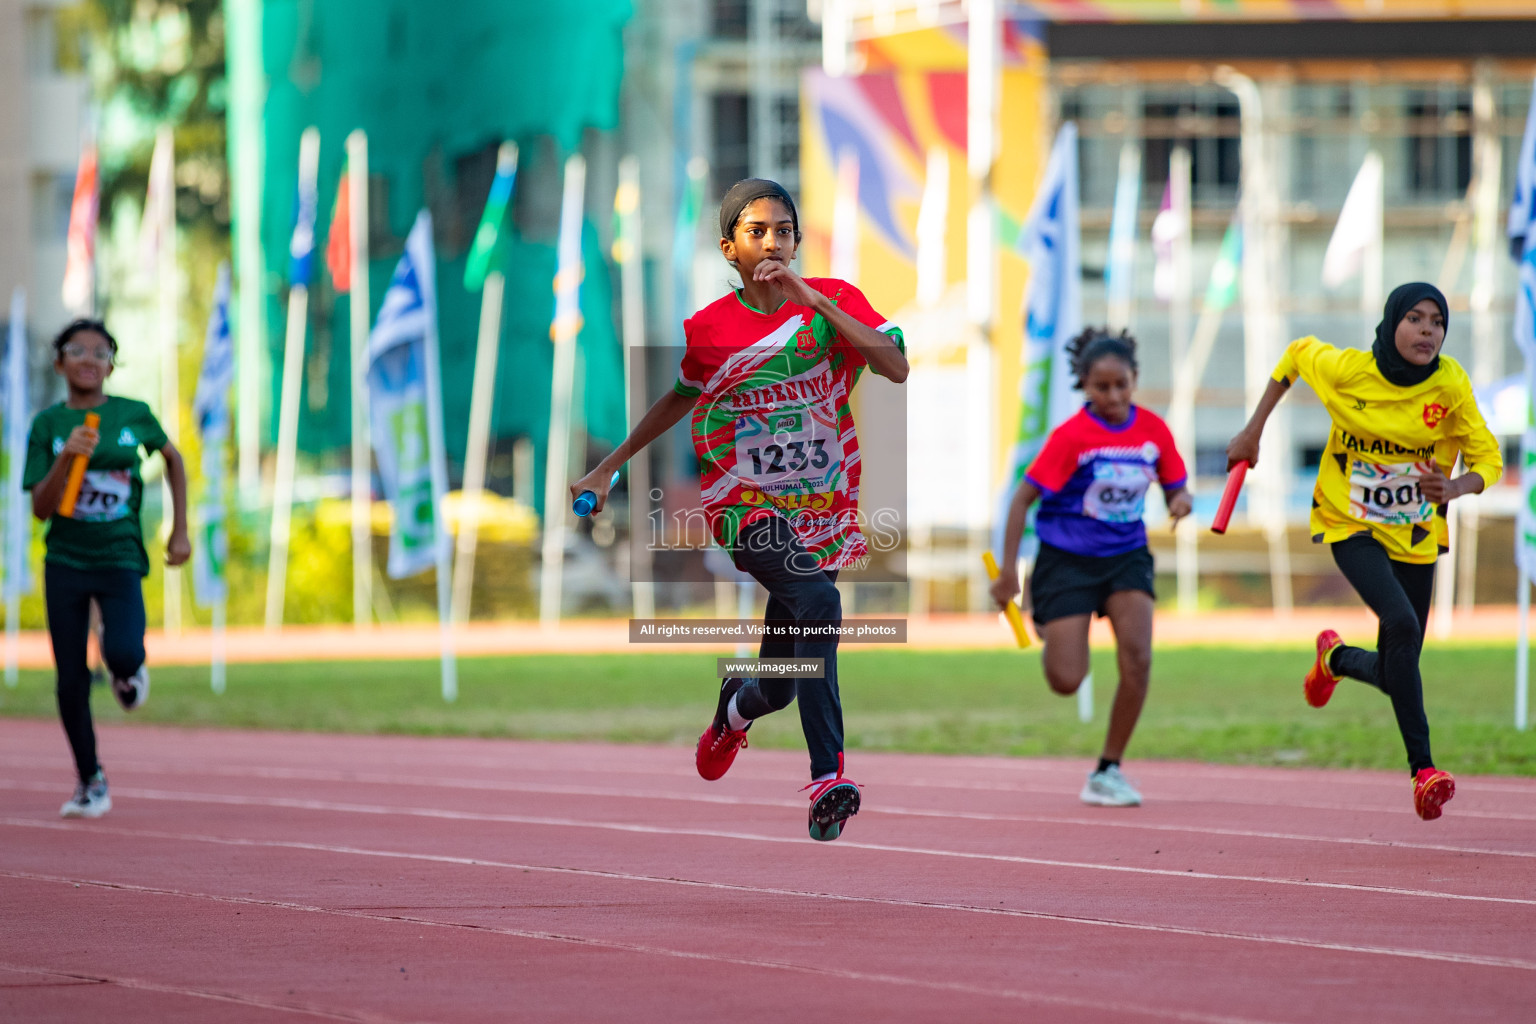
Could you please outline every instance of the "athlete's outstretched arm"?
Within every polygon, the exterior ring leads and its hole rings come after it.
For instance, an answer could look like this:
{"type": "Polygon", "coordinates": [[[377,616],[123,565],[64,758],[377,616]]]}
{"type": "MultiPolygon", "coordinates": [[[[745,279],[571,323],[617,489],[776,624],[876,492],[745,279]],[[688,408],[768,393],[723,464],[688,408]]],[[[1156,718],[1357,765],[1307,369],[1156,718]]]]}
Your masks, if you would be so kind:
{"type": "Polygon", "coordinates": [[[1250,467],[1255,467],[1258,461],[1260,436],[1269,416],[1289,389],[1289,384],[1271,378],[1248,422],[1230,442],[1226,449],[1227,467],[1229,471],[1239,462],[1247,462],[1250,467]]]}
{"type": "Polygon", "coordinates": [[[1026,478],[1021,481],[1010,502],[1006,523],[998,577],[991,585],[990,593],[1001,608],[1022,591],[1017,570],[1018,554],[1022,539],[1028,509],[1040,496],[1040,490],[1026,478]]]}
{"type": "Polygon", "coordinates": [[[674,425],[693,408],[697,398],[682,395],[670,389],[651,406],[627,438],[588,474],[570,485],[573,500],[584,491],[592,491],[596,498],[594,513],[604,508],[613,474],[633,456],[674,425]]]}

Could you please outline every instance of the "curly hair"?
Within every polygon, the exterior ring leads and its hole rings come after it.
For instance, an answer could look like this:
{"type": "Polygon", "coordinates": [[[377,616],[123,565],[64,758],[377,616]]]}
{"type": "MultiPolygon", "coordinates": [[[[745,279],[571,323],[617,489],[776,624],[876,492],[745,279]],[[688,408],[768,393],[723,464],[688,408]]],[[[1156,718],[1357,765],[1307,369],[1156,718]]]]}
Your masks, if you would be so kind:
{"type": "Polygon", "coordinates": [[[1135,356],[1137,343],[1126,329],[1112,335],[1107,328],[1089,327],[1069,341],[1065,347],[1074,381],[1074,388],[1081,390],[1093,365],[1103,358],[1109,357],[1118,358],[1127,364],[1134,374],[1140,370],[1135,356]]]}
{"type": "Polygon", "coordinates": [[[119,345],[101,320],[86,318],[77,318],[65,326],[52,342],[56,362],[63,360],[65,346],[78,334],[88,331],[100,334],[107,342],[113,355],[113,362],[115,363],[119,345]]]}

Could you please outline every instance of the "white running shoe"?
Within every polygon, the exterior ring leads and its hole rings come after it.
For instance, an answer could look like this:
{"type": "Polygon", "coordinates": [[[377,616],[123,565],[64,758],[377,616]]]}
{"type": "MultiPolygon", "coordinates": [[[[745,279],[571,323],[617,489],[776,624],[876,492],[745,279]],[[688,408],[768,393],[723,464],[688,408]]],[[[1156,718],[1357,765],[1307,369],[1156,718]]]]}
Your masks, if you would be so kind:
{"type": "Polygon", "coordinates": [[[1142,801],[1141,795],[1123,775],[1117,765],[1111,765],[1102,771],[1095,771],[1090,774],[1079,796],[1083,803],[1096,806],[1125,807],[1139,806],[1142,801]]]}
{"type": "Polygon", "coordinates": [[[99,770],[89,782],[78,783],[73,797],[61,806],[60,816],[64,818],[99,818],[110,810],[112,805],[107,781],[99,770]]]}
{"type": "Polygon", "coordinates": [[[132,676],[125,679],[113,678],[112,683],[112,690],[122,707],[128,711],[135,710],[146,702],[149,690],[149,675],[146,665],[141,665],[132,676]]]}

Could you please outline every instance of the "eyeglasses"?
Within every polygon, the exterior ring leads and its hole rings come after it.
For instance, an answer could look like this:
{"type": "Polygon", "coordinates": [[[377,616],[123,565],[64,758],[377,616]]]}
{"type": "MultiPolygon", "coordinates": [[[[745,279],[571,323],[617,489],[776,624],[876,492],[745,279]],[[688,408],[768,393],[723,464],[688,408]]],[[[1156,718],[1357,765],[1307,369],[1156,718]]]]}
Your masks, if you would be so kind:
{"type": "Polygon", "coordinates": [[[75,360],[91,360],[103,363],[112,363],[114,354],[110,347],[101,345],[93,346],[76,343],[65,344],[62,351],[64,355],[75,360]]]}

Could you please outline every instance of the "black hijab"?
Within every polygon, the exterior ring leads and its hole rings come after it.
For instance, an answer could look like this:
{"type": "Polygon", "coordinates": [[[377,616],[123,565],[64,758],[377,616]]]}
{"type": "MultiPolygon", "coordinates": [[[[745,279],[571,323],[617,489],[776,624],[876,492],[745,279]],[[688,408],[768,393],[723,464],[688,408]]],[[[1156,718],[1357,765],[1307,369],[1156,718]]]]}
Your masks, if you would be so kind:
{"type": "Polygon", "coordinates": [[[801,235],[795,203],[786,189],[778,183],[768,179],[748,178],[737,182],[728,191],[722,201],[720,212],[721,239],[730,239],[743,211],[750,203],[763,198],[772,198],[781,201],[788,211],[793,225],[796,242],[800,240],[801,235]]]}
{"type": "Polygon", "coordinates": [[[1440,361],[1438,353],[1430,363],[1422,366],[1411,363],[1401,355],[1396,346],[1395,333],[1399,324],[1419,301],[1429,298],[1437,304],[1448,331],[1448,309],[1445,297],[1436,286],[1423,282],[1411,282],[1396,287],[1387,298],[1382,321],[1377,325],[1375,339],[1372,348],[1376,364],[1383,377],[1395,386],[1408,387],[1424,382],[1437,371],[1440,361]]]}

